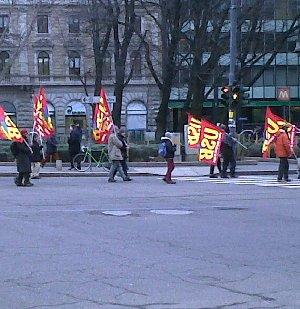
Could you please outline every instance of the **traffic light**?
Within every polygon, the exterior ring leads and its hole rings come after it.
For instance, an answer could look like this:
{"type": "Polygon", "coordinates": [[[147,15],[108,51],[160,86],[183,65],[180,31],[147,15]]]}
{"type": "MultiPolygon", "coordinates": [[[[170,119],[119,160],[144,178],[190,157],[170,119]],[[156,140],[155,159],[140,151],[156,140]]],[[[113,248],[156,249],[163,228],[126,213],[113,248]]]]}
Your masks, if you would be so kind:
{"type": "Polygon", "coordinates": [[[249,87],[244,87],[241,85],[237,85],[233,87],[232,92],[232,102],[233,106],[237,106],[238,104],[242,105],[247,103],[249,99],[250,94],[247,92],[251,91],[249,87]]]}
{"type": "Polygon", "coordinates": [[[249,90],[250,92],[250,87],[245,87],[241,86],[240,89],[240,102],[241,104],[245,104],[248,103],[250,95],[249,90]]]}
{"type": "Polygon", "coordinates": [[[231,87],[227,86],[225,86],[221,88],[222,95],[221,93],[222,103],[223,105],[228,107],[230,102],[231,92],[231,87]]]}
{"type": "Polygon", "coordinates": [[[232,104],[233,106],[237,106],[240,101],[240,86],[238,85],[236,86],[234,86],[232,90],[232,104]]]}

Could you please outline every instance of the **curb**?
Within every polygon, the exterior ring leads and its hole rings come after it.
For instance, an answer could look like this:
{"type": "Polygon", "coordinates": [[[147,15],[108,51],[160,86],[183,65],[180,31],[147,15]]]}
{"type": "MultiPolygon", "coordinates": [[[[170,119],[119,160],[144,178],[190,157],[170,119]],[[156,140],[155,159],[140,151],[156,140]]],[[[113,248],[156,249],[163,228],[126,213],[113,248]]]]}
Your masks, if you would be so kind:
{"type": "MultiPolygon", "coordinates": [[[[127,162],[128,166],[131,167],[163,167],[167,166],[165,161],[160,161],[162,162],[127,162]]],[[[207,166],[207,164],[201,163],[198,161],[177,162],[175,161],[176,166],[183,167],[192,167],[194,166],[198,167],[207,166]]],[[[237,162],[237,166],[246,166],[250,165],[252,166],[254,165],[258,165],[258,161],[256,160],[252,160],[248,159],[250,160],[238,161],[237,162]]],[[[14,167],[16,164],[13,162],[0,162],[0,168],[1,166],[8,167],[14,167]]],[[[53,163],[47,163],[46,167],[54,167],[57,166],[53,163]]],[[[65,167],[69,167],[70,163],[63,163],[62,166],[65,167]]]]}
{"type": "MultiPolygon", "coordinates": [[[[53,178],[58,177],[70,177],[68,178],[75,177],[108,177],[108,173],[79,173],[81,172],[75,173],[60,173],[56,172],[58,173],[40,173],[40,176],[43,177],[53,178]]],[[[268,171],[264,170],[266,171],[238,171],[235,173],[239,176],[246,176],[273,175],[277,175],[278,171],[268,171]]],[[[160,177],[164,176],[162,174],[152,173],[144,173],[140,172],[142,173],[129,173],[129,176],[136,177],[142,176],[145,177],[155,176],[156,177],[160,177]]],[[[9,172],[5,173],[5,172],[1,173],[0,171],[0,177],[15,177],[17,176],[17,172],[9,172]]],[[[184,177],[207,177],[210,175],[208,174],[201,174],[194,176],[189,176],[185,175],[181,176],[176,176],[177,178],[184,177]]],[[[290,169],[289,174],[293,175],[298,174],[298,170],[291,170],[290,169]]]]}

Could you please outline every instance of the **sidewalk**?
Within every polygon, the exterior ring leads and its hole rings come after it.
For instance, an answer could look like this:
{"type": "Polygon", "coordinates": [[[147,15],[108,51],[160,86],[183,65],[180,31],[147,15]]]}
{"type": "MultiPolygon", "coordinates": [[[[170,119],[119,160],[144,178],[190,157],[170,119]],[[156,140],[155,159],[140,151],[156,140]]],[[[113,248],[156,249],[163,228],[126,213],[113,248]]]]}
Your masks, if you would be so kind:
{"type": "MultiPolygon", "coordinates": [[[[244,162],[238,162],[236,170],[237,175],[276,175],[278,168],[278,162],[266,162],[246,161],[244,162]]],[[[62,171],[57,171],[54,165],[49,165],[41,169],[41,176],[44,177],[107,177],[107,171],[101,168],[92,168],[92,171],[84,172],[70,171],[68,170],[69,166],[64,164],[62,171]]],[[[132,176],[161,176],[165,174],[166,168],[164,163],[139,163],[129,162],[129,174],[132,176]]],[[[209,172],[209,166],[201,165],[197,162],[189,162],[185,163],[177,163],[173,173],[174,177],[183,177],[208,176],[209,172]]],[[[16,175],[16,166],[12,163],[0,163],[0,177],[12,177],[16,175]]],[[[297,166],[295,162],[291,161],[290,164],[290,174],[297,174],[297,166]]],[[[215,172],[217,172],[216,168],[215,172]]]]}

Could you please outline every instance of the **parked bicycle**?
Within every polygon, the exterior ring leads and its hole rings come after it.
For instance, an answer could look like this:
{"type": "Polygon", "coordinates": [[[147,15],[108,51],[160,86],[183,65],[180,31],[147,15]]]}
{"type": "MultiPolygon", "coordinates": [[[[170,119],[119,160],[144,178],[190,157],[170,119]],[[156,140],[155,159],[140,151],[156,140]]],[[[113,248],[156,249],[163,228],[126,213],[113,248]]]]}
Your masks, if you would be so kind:
{"type": "Polygon", "coordinates": [[[73,160],[74,166],[77,171],[84,172],[90,170],[91,170],[93,162],[95,165],[95,167],[100,168],[102,167],[104,170],[109,171],[110,169],[110,165],[109,158],[107,153],[107,149],[106,147],[102,147],[99,155],[99,159],[98,160],[93,156],[92,151],[91,149],[87,147],[82,147],[82,152],[76,155],[73,160]]]}

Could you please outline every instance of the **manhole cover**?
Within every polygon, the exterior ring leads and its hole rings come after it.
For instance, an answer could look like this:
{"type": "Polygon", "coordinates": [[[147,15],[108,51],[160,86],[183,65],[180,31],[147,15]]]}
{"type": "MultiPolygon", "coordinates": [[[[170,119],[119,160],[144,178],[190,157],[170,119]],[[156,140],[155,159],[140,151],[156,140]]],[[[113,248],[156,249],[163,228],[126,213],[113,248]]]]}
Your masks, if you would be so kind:
{"type": "Polygon", "coordinates": [[[248,210],[248,208],[236,207],[213,207],[217,210],[221,210],[225,211],[223,210],[237,211],[241,211],[248,210]]]}
{"type": "Polygon", "coordinates": [[[164,215],[187,215],[193,213],[193,211],[181,210],[151,210],[151,213],[159,214],[164,215]]]}
{"type": "Polygon", "coordinates": [[[133,214],[129,211],[102,211],[102,214],[106,215],[117,216],[121,217],[122,216],[127,216],[133,214]]]}

